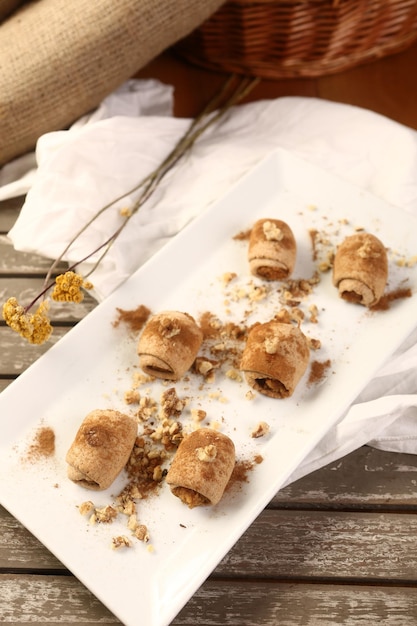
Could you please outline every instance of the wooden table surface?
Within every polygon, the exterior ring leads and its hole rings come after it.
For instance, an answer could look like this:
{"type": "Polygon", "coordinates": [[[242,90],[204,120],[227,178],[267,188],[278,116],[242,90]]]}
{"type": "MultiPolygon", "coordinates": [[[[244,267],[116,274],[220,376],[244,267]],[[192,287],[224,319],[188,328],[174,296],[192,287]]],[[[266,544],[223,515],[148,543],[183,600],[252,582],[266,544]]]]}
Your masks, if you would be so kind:
{"type": "MultiPolygon", "coordinates": [[[[401,626],[417,624],[417,457],[380,451],[365,447],[281,490],[174,620],[173,625],[287,626],[362,625],[378,624],[401,626]]],[[[65,567],[4,509],[0,507],[0,624],[116,624],[120,623],[65,567]]],[[[314,96],[364,106],[417,129],[417,83],[415,76],[417,49],[416,45],[401,54],[336,75],[313,80],[263,81],[251,95],[250,99],[288,95],[314,96]]],[[[15,252],[6,235],[18,215],[23,198],[0,202],[0,292],[3,301],[12,294],[25,301],[38,290],[50,262],[37,256],[15,252]]],[[[175,85],[175,114],[193,116],[223,80],[223,76],[189,66],[166,52],[138,73],[138,77],[155,77],[175,85]]],[[[30,347],[0,322],[0,392],[48,348],[30,347]]],[[[82,317],[96,305],[88,298],[83,304],[54,320],[54,342],[61,337],[82,317]]]]}

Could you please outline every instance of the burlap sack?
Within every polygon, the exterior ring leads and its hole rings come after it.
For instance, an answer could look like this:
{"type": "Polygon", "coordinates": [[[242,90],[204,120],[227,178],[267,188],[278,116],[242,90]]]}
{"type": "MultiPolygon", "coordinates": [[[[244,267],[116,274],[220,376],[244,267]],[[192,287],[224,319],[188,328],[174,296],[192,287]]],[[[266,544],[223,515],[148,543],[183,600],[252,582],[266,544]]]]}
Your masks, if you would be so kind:
{"type": "Polygon", "coordinates": [[[36,0],[24,5],[0,24],[0,165],[32,149],[41,134],[66,127],[73,121],[98,105],[102,99],[162,51],[192,31],[222,4],[223,0],[113,0],[36,0]]]}

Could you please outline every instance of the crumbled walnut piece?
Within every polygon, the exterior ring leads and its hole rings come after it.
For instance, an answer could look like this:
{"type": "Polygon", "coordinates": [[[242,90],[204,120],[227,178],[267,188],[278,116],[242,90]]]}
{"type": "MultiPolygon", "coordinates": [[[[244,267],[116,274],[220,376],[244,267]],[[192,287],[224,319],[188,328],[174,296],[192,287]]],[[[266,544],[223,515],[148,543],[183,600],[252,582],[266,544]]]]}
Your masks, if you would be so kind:
{"type": "Polygon", "coordinates": [[[252,438],[257,438],[261,437],[265,435],[269,432],[270,428],[268,424],[267,423],[262,421],[257,426],[252,432],[251,435],[252,438]]]}
{"type": "Polygon", "coordinates": [[[243,380],[241,375],[237,370],[233,369],[230,369],[226,371],[226,377],[230,379],[238,382],[242,382],[242,380],[243,380]]]}
{"type": "Polygon", "coordinates": [[[163,392],[161,397],[160,404],[160,413],[161,417],[170,417],[172,416],[179,417],[186,405],[187,401],[178,397],[175,387],[171,387],[163,392]]]}
{"type": "Polygon", "coordinates": [[[266,298],[268,294],[268,290],[269,291],[265,285],[251,285],[251,288],[248,295],[249,299],[253,302],[257,302],[266,298]]]}
{"type": "Polygon", "coordinates": [[[318,310],[317,306],[313,304],[309,307],[310,317],[310,322],[315,323],[319,322],[318,321],[318,310]]]}
{"type": "Polygon", "coordinates": [[[161,335],[169,339],[181,333],[181,329],[178,323],[174,320],[167,318],[162,318],[159,325],[161,335]]]}
{"type": "Polygon", "coordinates": [[[245,398],[248,400],[253,400],[256,396],[256,395],[252,390],[248,390],[245,395],[245,398]]]}
{"type": "Polygon", "coordinates": [[[197,422],[200,422],[204,420],[207,416],[207,412],[201,409],[192,409],[191,412],[192,419],[197,422]]]}
{"type": "Polygon", "coordinates": [[[81,515],[85,515],[90,514],[93,509],[94,509],[94,505],[93,502],[89,501],[86,501],[79,505],[78,508],[81,515]]]}
{"type": "Polygon", "coordinates": [[[135,528],[134,534],[137,539],[146,543],[149,541],[149,534],[146,525],[141,524],[137,524],[139,525],[135,528]]]}
{"type": "Polygon", "coordinates": [[[138,404],[141,398],[139,391],[135,390],[129,390],[125,392],[124,397],[125,403],[129,405],[134,404],[138,404]]]}
{"type": "Polygon", "coordinates": [[[262,226],[263,232],[266,240],[280,241],[284,238],[284,234],[282,230],[274,223],[266,219],[262,226]]]}
{"type": "Polygon", "coordinates": [[[373,258],[379,258],[381,255],[380,251],[375,249],[369,241],[365,241],[362,245],[357,251],[358,256],[364,259],[373,258]]]}
{"type": "Polygon", "coordinates": [[[155,400],[148,396],[141,396],[139,402],[139,407],[136,414],[137,418],[142,421],[146,421],[155,415],[158,409],[158,406],[155,400]]]}
{"type": "Polygon", "coordinates": [[[131,514],[128,519],[127,526],[128,529],[134,532],[135,532],[139,524],[139,523],[135,514],[131,514]]]}
{"type": "Polygon", "coordinates": [[[201,447],[196,448],[195,452],[198,460],[205,462],[213,462],[217,455],[217,447],[213,444],[208,444],[207,446],[201,447]]]}
{"type": "Polygon", "coordinates": [[[291,321],[298,322],[296,323],[303,321],[304,317],[304,313],[300,308],[296,307],[292,307],[290,311],[290,315],[291,321]]]}
{"type": "MultiPolygon", "coordinates": [[[[94,522],[101,523],[112,523],[115,518],[117,517],[118,513],[116,509],[110,505],[106,505],[105,507],[100,508],[95,508],[94,512],[92,516],[94,518],[94,522]]],[[[91,517],[90,520],[91,522],[91,517]]]]}
{"type": "Polygon", "coordinates": [[[276,337],[266,337],[264,342],[265,350],[267,354],[276,354],[278,349],[279,343],[279,339],[276,337]]]}
{"type": "Polygon", "coordinates": [[[113,537],[112,540],[112,547],[113,549],[117,549],[131,547],[130,541],[129,540],[126,536],[122,535],[121,536],[113,537]]]}
{"type": "Polygon", "coordinates": [[[207,380],[210,376],[210,380],[212,381],[214,372],[219,366],[219,361],[210,359],[206,357],[197,357],[194,363],[194,369],[197,373],[203,375],[207,380]]]}
{"type": "Polygon", "coordinates": [[[227,272],[222,275],[222,280],[224,284],[228,284],[234,279],[238,276],[237,275],[235,272],[227,272]]]}
{"type": "Polygon", "coordinates": [[[284,323],[291,323],[292,318],[290,313],[288,309],[284,308],[282,308],[275,314],[274,319],[279,322],[284,323]]]}
{"type": "Polygon", "coordinates": [[[307,341],[310,348],[310,349],[315,350],[317,350],[321,348],[321,342],[320,340],[315,338],[307,337],[307,341]]]}

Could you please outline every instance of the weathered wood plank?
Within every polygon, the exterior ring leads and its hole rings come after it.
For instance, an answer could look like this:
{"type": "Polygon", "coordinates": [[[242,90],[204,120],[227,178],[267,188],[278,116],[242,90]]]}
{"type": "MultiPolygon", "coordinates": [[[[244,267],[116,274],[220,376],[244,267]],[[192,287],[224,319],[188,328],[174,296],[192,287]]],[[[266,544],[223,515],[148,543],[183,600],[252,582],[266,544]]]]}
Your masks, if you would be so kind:
{"type": "Polygon", "coordinates": [[[40,576],[5,574],[0,574],[0,623],[15,624],[58,624],[62,625],[85,624],[121,624],[116,618],[74,577],[40,576]]]}
{"type": "MultiPolygon", "coordinates": [[[[11,242],[5,234],[0,235],[0,275],[21,274],[36,274],[45,275],[49,269],[53,261],[45,257],[39,255],[26,252],[22,252],[15,250],[11,242]]],[[[67,263],[60,263],[58,266],[58,272],[63,271],[67,268],[67,263]]]]}
{"type": "Polygon", "coordinates": [[[326,508],[343,509],[351,508],[365,510],[402,508],[417,511],[417,455],[381,451],[367,446],[364,446],[352,453],[304,477],[278,492],[272,501],[271,506],[279,508],[292,507],[326,508]]]}
{"type": "Polygon", "coordinates": [[[15,379],[11,377],[9,378],[0,379],[0,393],[15,379]]]}
{"type": "Polygon", "coordinates": [[[24,197],[17,197],[9,199],[0,201],[0,232],[4,233],[8,232],[15,222],[17,218],[24,201],[24,197]]]}
{"type": "MultiPolygon", "coordinates": [[[[312,511],[279,511],[265,510],[240,539],[215,570],[217,576],[237,578],[305,579],[316,580],[320,579],[378,581],[394,580],[398,582],[416,580],[417,564],[417,554],[414,549],[417,532],[417,517],[412,515],[351,513],[312,511]]],[[[62,568],[55,558],[31,535],[16,522],[4,509],[0,509],[0,568],[20,568],[25,567],[37,570],[62,568]]]]}
{"type": "Polygon", "coordinates": [[[217,575],[237,577],[279,577],[291,579],[297,578],[362,579],[380,581],[387,579],[404,580],[415,580],[417,570],[417,555],[414,550],[417,533],[417,517],[412,515],[351,513],[312,511],[277,511],[265,510],[221,562],[216,570],[217,575]]]}
{"type": "Polygon", "coordinates": [[[56,327],[50,339],[45,344],[38,346],[29,344],[16,333],[6,326],[0,326],[0,344],[1,348],[0,359],[0,376],[6,376],[17,375],[23,372],[55,343],[68,332],[69,328],[65,327],[56,327]]]}
{"type": "MultiPolygon", "coordinates": [[[[347,626],[367,626],[380,622],[386,626],[414,626],[417,621],[417,589],[413,587],[392,587],[378,588],[366,586],[278,583],[267,582],[217,581],[209,579],[195,594],[172,622],[172,626],[218,625],[239,626],[332,626],[339,623],[347,626]]],[[[65,626],[75,624],[104,624],[115,625],[121,623],[82,584],[72,577],[36,576],[0,575],[0,622],[14,625],[51,623],[65,626]]],[[[140,596],[138,591],[138,624],[140,624],[140,596]]]]}
{"type": "Polygon", "coordinates": [[[346,626],[368,626],[379,623],[389,626],[411,626],[416,623],[417,613],[416,603],[417,588],[381,588],[353,586],[265,583],[220,582],[209,580],[204,584],[172,622],[172,626],[194,626],[199,623],[208,626],[217,626],[222,623],[231,626],[321,626],[333,626],[342,624],[346,626]]]}

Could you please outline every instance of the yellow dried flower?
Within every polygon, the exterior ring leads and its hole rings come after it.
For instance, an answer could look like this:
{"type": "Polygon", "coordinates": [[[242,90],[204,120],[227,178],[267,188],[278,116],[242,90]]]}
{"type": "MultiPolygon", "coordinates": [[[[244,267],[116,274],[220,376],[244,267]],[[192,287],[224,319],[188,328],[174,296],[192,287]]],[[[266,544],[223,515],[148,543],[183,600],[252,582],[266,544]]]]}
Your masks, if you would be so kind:
{"type": "Polygon", "coordinates": [[[83,300],[84,295],[80,288],[88,289],[92,289],[92,284],[88,281],[84,281],[82,276],[72,271],[68,271],[63,274],[57,276],[55,280],[55,285],[53,290],[51,296],[54,301],[79,303],[83,300]]]}
{"type": "Polygon", "coordinates": [[[3,317],[9,327],[31,343],[34,344],[41,344],[48,340],[53,330],[48,317],[47,313],[49,306],[48,300],[44,300],[39,306],[35,313],[29,315],[23,306],[19,304],[15,297],[11,297],[3,304],[3,317]]]}

